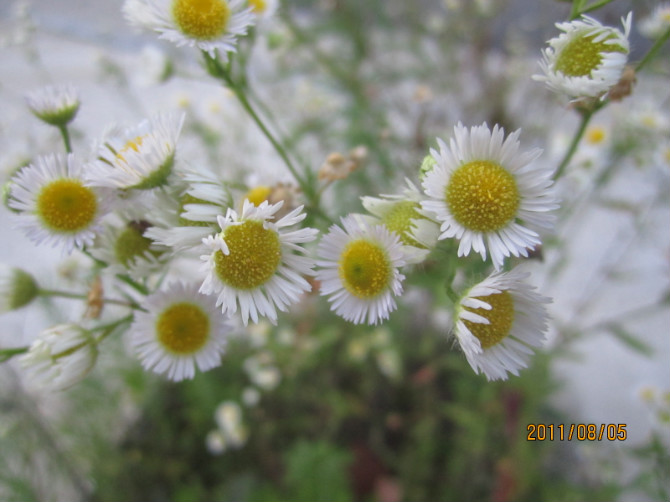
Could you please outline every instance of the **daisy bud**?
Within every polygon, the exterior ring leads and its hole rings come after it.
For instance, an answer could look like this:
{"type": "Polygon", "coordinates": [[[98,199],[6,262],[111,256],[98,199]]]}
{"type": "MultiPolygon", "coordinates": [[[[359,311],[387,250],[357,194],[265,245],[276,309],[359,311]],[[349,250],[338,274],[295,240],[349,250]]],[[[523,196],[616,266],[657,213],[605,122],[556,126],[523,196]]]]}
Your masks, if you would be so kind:
{"type": "Polygon", "coordinates": [[[30,109],[35,116],[48,124],[60,127],[64,126],[73,120],[77,113],[80,105],[77,89],[71,85],[64,86],[48,86],[29,93],[25,98],[30,109]]]}
{"type": "Polygon", "coordinates": [[[0,313],[16,310],[32,302],[38,295],[38,285],[34,278],[27,272],[18,268],[10,267],[0,263],[0,313]]]}

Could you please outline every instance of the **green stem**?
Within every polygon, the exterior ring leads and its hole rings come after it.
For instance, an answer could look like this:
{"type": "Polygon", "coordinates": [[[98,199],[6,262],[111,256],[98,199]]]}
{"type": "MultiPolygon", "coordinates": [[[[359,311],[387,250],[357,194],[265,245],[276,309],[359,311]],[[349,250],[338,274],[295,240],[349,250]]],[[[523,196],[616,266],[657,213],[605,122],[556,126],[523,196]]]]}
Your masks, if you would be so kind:
{"type": "Polygon", "coordinates": [[[96,343],[100,343],[114,331],[118,327],[131,322],[134,318],[132,314],[129,315],[108,324],[99,326],[93,329],[96,331],[103,331],[96,339],[96,343]]]}
{"type": "Polygon", "coordinates": [[[135,281],[128,276],[123,274],[117,274],[116,277],[123,282],[127,284],[138,292],[146,296],[150,293],[148,288],[142,284],[135,281]]]}
{"type": "MultiPolygon", "coordinates": [[[[86,300],[89,298],[86,294],[70,292],[58,290],[41,289],[37,292],[41,296],[51,296],[65,298],[86,300]]],[[[100,300],[104,303],[118,305],[128,307],[135,309],[139,308],[139,305],[133,302],[123,300],[115,299],[103,298],[100,300]]]]}
{"type": "Polygon", "coordinates": [[[0,349],[0,362],[4,362],[8,360],[17,355],[21,355],[29,351],[29,346],[24,346],[26,347],[22,347],[7,349],[0,349]]]}
{"type": "Polygon", "coordinates": [[[650,60],[654,58],[661,47],[670,37],[670,27],[654,44],[640,62],[636,66],[636,72],[639,72],[650,60]]]}
{"type": "Polygon", "coordinates": [[[57,127],[60,131],[64,142],[65,148],[67,153],[72,153],[72,151],[69,132],[67,128],[67,125],[64,124],[57,127]]]}
{"type": "Polygon", "coordinates": [[[297,182],[303,192],[312,206],[317,207],[314,191],[311,187],[298,172],[289,157],[285,149],[270,131],[254,109],[241,86],[236,85],[227,69],[223,67],[218,59],[212,57],[207,53],[203,51],[207,69],[211,75],[224,81],[229,88],[233,90],[243,107],[248,114],[254,121],[261,131],[270,142],[285,164],[297,182]]]}
{"type": "Polygon", "coordinates": [[[588,124],[596,109],[589,110],[581,110],[581,122],[562,161],[553,176],[554,180],[556,180],[560,178],[573,157],[582,138],[588,124]]]}

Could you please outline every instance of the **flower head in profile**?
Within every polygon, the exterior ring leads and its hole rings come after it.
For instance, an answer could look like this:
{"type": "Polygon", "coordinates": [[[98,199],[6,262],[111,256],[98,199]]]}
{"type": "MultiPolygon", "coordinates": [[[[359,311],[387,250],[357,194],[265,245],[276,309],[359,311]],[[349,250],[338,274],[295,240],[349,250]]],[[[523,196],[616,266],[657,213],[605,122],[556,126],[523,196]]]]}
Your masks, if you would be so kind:
{"type": "Polygon", "coordinates": [[[111,209],[112,195],[109,191],[92,188],[84,177],[84,168],[73,155],[66,156],[52,155],[38,158],[35,163],[24,168],[13,178],[9,202],[10,207],[19,211],[18,215],[14,216],[17,226],[24,229],[30,239],[37,243],[50,242],[54,245],[64,245],[67,253],[71,253],[73,249],[91,245],[96,235],[101,230],[100,219],[111,209]]]}
{"type": "Polygon", "coordinates": [[[201,170],[195,170],[191,169],[182,173],[181,182],[175,182],[170,190],[159,191],[155,192],[152,207],[148,210],[155,225],[149,228],[144,235],[162,245],[169,247],[176,253],[181,253],[196,250],[204,238],[220,230],[216,219],[231,205],[231,196],[222,179],[211,173],[201,170]]]}
{"type": "Polygon", "coordinates": [[[41,385],[50,389],[61,390],[68,388],[82,380],[95,365],[98,353],[96,344],[89,331],[76,324],[62,324],[43,331],[31,345],[27,353],[20,357],[19,362],[28,372],[30,379],[41,385]]]}
{"type": "Polygon", "coordinates": [[[103,230],[99,235],[90,251],[93,256],[107,264],[110,274],[126,274],[135,279],[145,278],[164,269],[169,256],[166,247],[156,243],[144,234],[151,226],[150,222],[138,216],[136,217],[120,218],[120,220],[105,225],[103,230]]]}
{"type": "Polygon", "coordinates": [[[177,381],[194,378],[196,367],[201,371],[206,371],[220,365],[222,355],[225,349],[230,329],[226,322],[226,318],[218,311],[213,298],[199,294],[197,285],[188,286],[181,284],[174,284],[164,291],[159,291],[147,297],[145,304],[146,312],[137,312],[133,323],[130,329],[131,345],[145,369],[164,375],[170,380],[177,381]]]}
{"type": "Polygon", "coordinates": [[[51,125],[58,126],[64,126],[73,120],[77,113],[80,105],[79,97],[77,89],[72,85],[64,85],[54,86],[50,85],[31,92],[26,95],[26,101],[30,109],[34,115],[43,121],[51,125]]]}
{"type": "Polygon", "coordinates": [[[333,311],[344,319],[357,324],[365,323],[374,324],[389,318],[389,313],[397,308],[394,298],[403,292],[402,283],[404,276],[398,271],[405,263],[402,245],[398,234],[390,231],[383,225],[369,225],[365,220],[354,215],[350,215],[341,219],[342,226],[332,225],[319,244],[316,277],[321,283],[321,295],[327,296],[333,311]]]}
{"type": "Polygon", "coordinates": [[[385,226],[388,230],[397,233],[403,246],[406,262],[411,263],[418,263],[424,260],[430,251],[436,244],[440,233],[438,224],[427,216],[420,203],[424,196],[410,180],[406,178],[407,188],[399,195],[382,195],[378,198],[368,196],[362,197],[362,203],[367,211],[379,219],[379,223],[385,226]]]}
{"type": "Polygon", "coordinates": [[[253,8],[246,6],[246,0],[126,0],[123,7],[124,15],[130,24],[159,33],[161,38],[171,41],[179,46],[186,45],[198,48],[209,53],[211,57],[215,57],[217,51],[225,55],[236,50],[235,46],[237,37],[245,35],[248,29],[254,22],[253,8]]]}
{"type": "Polygon", "coordinates": [[[0,263],[0,313],[6,312],[18,309],[32,302],[39,295],[39,286],[31,274],[19,268],[13,267],[0,263]]]}
{"type": "Polygon", "coordinates": [[[451,238],[459,239],[458,256],[467,256],[472,249],[485,259],[489,250],[495,268],[500,268],[507,256],[528,256],[528,251],[541,243],[539,234],[534,230],[552,228],[553,216],[549,212],[559,207],[550,190],[552,171],[545,167],[531,164],[542,152],[538,149],[520,153],[519,149],[518,130],[505,138],[504,130],[496,125],[491,131],[486,124],[468,129],[459,123],[449,145],[438,139],[439,151],[431,150],[436,163],[423,179],[423,188],[429,199],[422,202],[422,208],[432,213],[440,224],[440,239],[451,238]]]}
{"type": "Polygon", "coordinates": [[[565,94],[571,98],[596,97],[604,96],[609,90],[619,82],[625,67],[630,49],[628,37],[631,29],[632,13],[622,20],[623,32],[616,28],[604,26],[593,18],[586,16],[574,21],[555,24],[563,33],[547,42],[549,46],[543,50],[543,60],[539,63],[545,75],[534,75],[533,79],[545,82],[553,91],[565,94]]]}
{"type": "Polygon", "coordinates": [[[638,27],[641,33],[647,37],[653,39],[659,39],[666,31],[670,29],[670,3],[666,2],[657,5],[653,11],[639,22],[638,27]]]}
{"type": "Polygon", "coordinates": [[[455,316],[456,320],[455,335],[469,363],[476,373],[484,373],[488,380],[506,380],[509,373],[517,375],[519,370],[526,367],[535,347],[539,347],[544,343],[548,317],[544,305],[551,300],[536,293],[533,287],[523,281],[529,275],[513,270],[506,273],[497,272],[473,287],[463,296],[456,308],[455,316]]]}
{"type": "Polygon", "coordinates": [[[250,318],[256,323],[259,319],[259,315],[268,317],[271,322],[276,323],[277,317],[276,309],[286,311],[288,306],[298,302],[302,294],[311,290],[311,286],[303,276],[311,274],[313,263],[311,259],[300,255],[305,249],[300,245],[316,239],[317,230],[310,228],[287,230],[302,221],[306,216],[301,205],[277,221],[272,221],[284,203],[270,204],[266,201],[257,206],[245,199],[241,214],[229,208],[225,216],[218,216],[221,232],[202,241],[209,252],[201,257],[205,261],[204,268],[207,276],[200,289],[203,294],[217,294],[217,303],[224,313],[235,313],[239,307],[244,325],[250,318]]]}
{"type": "Polygon", "coordinates": [[[124,130],[114,129],[110,130],[102,145],[98,149],[98,160],[87,166],[87,173],[91,184],[98,186],[112,187],[120,189],[129,189],[146,190],[165,185],[173,169],[177,141],[184,123],[184,115],[165,114],[156,116],[149,120],[145,120],[135,127],[124,130]]]}

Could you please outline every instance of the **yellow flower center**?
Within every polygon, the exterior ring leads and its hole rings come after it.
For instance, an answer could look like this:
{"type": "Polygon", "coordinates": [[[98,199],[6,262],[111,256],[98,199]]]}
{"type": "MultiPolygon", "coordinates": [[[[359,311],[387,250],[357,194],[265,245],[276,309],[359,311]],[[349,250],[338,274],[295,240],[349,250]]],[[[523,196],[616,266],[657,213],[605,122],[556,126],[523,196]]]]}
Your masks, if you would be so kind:
{"type": "Polygon", "coordinates": [[[259,186],[251,189],[245,194],[245,198],[250,202],[256,206],[259,206],[262,202],[266,201],[272,192],[272,188],[268,186],[259,186]]]}
{"type": "Polygon", "coordinates": [[[385,215],[381,219],[382,224],[389,230],[394,232],[399,235],[403,244],[425,249],[426,247],[411,237],[410,233],[413,229],[413,224],[411,220],[424,218],[417,211],[419,204],[412,201],[402,201],[393,205],[392,209],[385,215]]]}
{"type": "Polygon", "coordinates": [[[489,232],[501,229],[514,219],[520,203],[520,198],[516,182],[512,174],[497,163],[490,161],[473,161],[459,167],[453,172],[446,188],[445,199],[448,207],[455,220],[467,229],[482,232],[489,232]]]}
{"type": "Polygon", "coordinates": [[[338,272],[345,288],[354,296],[365,299],[373,298],[387,289],[391,278],[391,266],[386,253],[379,245],[363,239],[359,239],[348,243],[340,256],[338,272]]]}
{"type": "Polygon", "coordinates": [[[230,286],[237,289],[247,290],[254,289],[263,285],[274,275],[281,261],[281,245],[278,234],[273,230],[264,228],[262,222],[249,220],[241,224],[227,227],[223,233],[223,237],[229,249],[229,254],[225,255],[222,251],[216,251],[214,259],[216,272],[221,281],[230,286]]]}
{"type": "Polygon", "coordinates": [[[120,263],[127,267],[136,257],[141,257],[147,252],[151,253],[154,257],[160,256],[161,252],[150,248],[152,240],[143,236],[144,231],[148,228],[148,224],[141,222],[131,222],[118,236],[115,242],[114,247],[115,256],[120,263]]]}
{"type": "Polygon", "coordinates": [[[591,144],[598,144],[602,142],[605,138],[606,134],[604,128],[598,126],[594,126],[587,131],[586,136],[587,141],[591,144]]]}
{"type": "Polygon", "coordinates": [[[614,52],[619,52],[626,53],[625,49],[618,45],[605,43],[606,41],[615,37],[615,35],[611,35],[604,40],[598,42],[594,42],[596,35],[586,36],[576,38],[565,46],[558,56],[555,65],[555,70],[560,72],[569,77],[589,76],[593,70],[597,69],[601,63],[603,58],[603,53],[614,52]]]}
{"type": "Polygon", "coordinates": [[[225,0],[174,0],[172,6],[172,13],[175,22],[181,32],[190,37],[200,40],[211,40],[220,36],[225,32],[230,16],[230,8],[225,0]]]}
{"type": "Polygon", "coordinates": [[[474,336],[478,338],[483,349],[489,348],[497,344],[510,334],[514,319],[514,301],[512,295],[506,291],[503,292],[475,298],[487,303],[491,306],[490,310],[479,308],[473,308],[463,307],[467,310],[483,317],[489,320],[490,324],[479,323],[463,320],[466,326],[474,336]]]}
{"type": "Polygon", "coordinates": [[[208,315],[198,305],[186,302],[171,304],[159,315],[155,326],[158,340],[167,351],[177,355],[187,355],[195,353],[204,346],[210,336],[210,321],[208,315]]]}
{"type": "Polygon", "coordinates": [[[253,12],[259,14],[264,13],[267,7],[267,4],[265,0],[248,0],[248,4],[252,7],[253,12]]]}
{"type": "Polygon", "coordinates": [[[43,186],[37,197],[37,215],[46,226],[53,231],[65,233],[75,233],[87,228],[94,221],[98,207],[96,195],[92,189],[83,185],[79,179],[60,179],[43,186]]]}

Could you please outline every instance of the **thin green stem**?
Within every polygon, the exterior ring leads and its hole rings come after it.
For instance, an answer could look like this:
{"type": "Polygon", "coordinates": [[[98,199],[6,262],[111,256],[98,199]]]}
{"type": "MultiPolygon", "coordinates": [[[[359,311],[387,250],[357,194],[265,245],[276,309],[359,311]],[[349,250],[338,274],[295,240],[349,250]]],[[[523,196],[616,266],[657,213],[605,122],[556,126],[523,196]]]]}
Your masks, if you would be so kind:
{"type": "Polygon", "coordinates": [[[642,68],[648,64],[650,60],[654,58],[660,49],[662,45],[670,39],[670,27],[654,44],[640,62],[636,66],[636,72],[639,72],[642,68]]]}
{"type": "Polygon", "coordinates": [[[555,181],[562,176],[567,166],[570,162],[575,153],[580,142],[584,134],[588,124],[596,109],[589,110],[581,110],[581,122],[579,127],[572,139],[571,143],[553,177],[555,181]]]}
{"type": "MultiPolygon", "coordinates": [[[[58,290],[41,289],[37,292],[41,296],[51,296],[65,298],[87,300],[89,295],[85,294],[58,290]]],[[[107,304],[111,304],[128,307],[135,309],[140,308],[138,304],[123,300],[106,298],[102,298],[101,301],[107,304]]]]}
{"type": "Polygon", "coordinates": [[[67,128],[67,125],[63,124],[64,125],[59,125],[58,128],[59,129],[63,139],[65,147],[67,153],[72,153],[71,143],[70,138],[69,132],[67,128]]]}
{"type": "Polygon", "coordinates": [[[229,72],[221,63],[218,58],[212,57],[207,53],[203,52],[207,69],[211,75],[223,81],[236,95],[245,110],[254,121],[261,131],[270,142],[276,151],[282,159],[305,195],[313,206],[317,206],[317,201],[312,187],[308,184],[295,167],[285,149],[282,145],[271,132],[257,113],[245,93],[242,86],[236,84],[229,72]]]}
{"type": "Polygon", "coordinates": [[[8,360],[17,355],[21,355],[29,351],[29,346],[24,346],[26,347],[22,347],[7,349],[0,349],[0,363],[8,360]]]}
{"type": "Polygon", "coordinates": [[[131,322],[135,317],[131,314],[108,324],[99,326],[93,329],[96,331],[103,331],[96,339],[96,343],[100,343],[107,337],[115,331],[118,327],[131,322]]]}
{"type": "Polygon", "coordinates": [[[124,274],[117,274],[116,277],[123,282],[127,284],[138,292],[146,296],[150,293],[149,289],[144,285],[135,281],[128,276],[124,274]]]}

